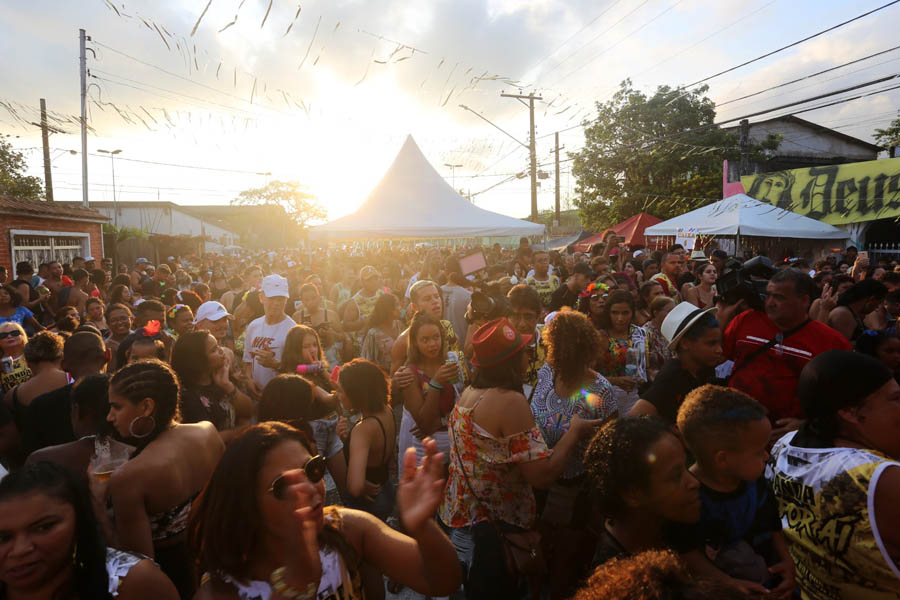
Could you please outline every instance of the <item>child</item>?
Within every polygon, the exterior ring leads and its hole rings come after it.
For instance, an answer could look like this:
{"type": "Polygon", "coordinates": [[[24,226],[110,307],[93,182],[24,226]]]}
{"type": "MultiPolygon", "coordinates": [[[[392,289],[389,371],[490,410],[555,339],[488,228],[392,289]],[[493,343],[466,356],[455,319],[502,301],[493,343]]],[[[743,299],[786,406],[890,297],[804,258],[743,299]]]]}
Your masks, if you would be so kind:
{"type": "Polygon", "coordinates": [[[701,518],[699,524],[685,529],[682,539],[685,543],[680,549],[692,571],[701,576],[722,580],[748,593],[762,593],[785,599],[790,598],[794,585],[794,564],[788,552],[773,492],[764,476],[771,426],[764,407],[748,395],[734,389],[711,385],[705,385],[690,392],[678,410],[677,425],[696,462],[690,470],[700,482],[701,518]]]}

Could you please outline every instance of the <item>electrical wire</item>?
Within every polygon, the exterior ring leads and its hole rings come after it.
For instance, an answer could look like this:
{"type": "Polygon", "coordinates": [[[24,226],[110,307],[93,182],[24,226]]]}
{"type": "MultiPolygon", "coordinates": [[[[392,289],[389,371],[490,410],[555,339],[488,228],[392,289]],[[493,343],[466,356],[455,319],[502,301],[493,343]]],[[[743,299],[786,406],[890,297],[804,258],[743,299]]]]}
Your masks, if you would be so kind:
{"type": "Polygon", "coordinates": [[[835,30],[885,9],[896,4],[900,3],[900,0],[892,0],[892,1],[838,24],[796,41],[734,66],[681,87],[688,88],[713,79],[764,59],[835,30]]]}

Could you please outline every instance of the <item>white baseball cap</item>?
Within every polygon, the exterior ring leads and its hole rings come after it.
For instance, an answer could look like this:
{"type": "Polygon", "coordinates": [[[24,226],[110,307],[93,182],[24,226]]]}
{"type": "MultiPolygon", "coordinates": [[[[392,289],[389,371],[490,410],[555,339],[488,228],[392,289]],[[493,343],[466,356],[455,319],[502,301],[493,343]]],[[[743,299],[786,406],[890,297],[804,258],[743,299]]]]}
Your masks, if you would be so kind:
{"type": "Polygon", "coordinates": [[[262,292],[266,298],[279,297],[288,297],[288,280],[280,275],[274,274],[265,277],[262,282],[262,292]]]}
{"type": "Polygon", "coordinates": [[[209,301],[202,304],[198,307],[197,313],[193,321],[195,325],[205,320],[216,321],[232,316],[221,303],[214,301],[209,301]]]}
{"type": "Polygon", "coordinates": [[[136,260],[136,264],[150,263],[149,262],[147,258],[146,258],[141,257],[136,260]]]}
{"type": "Polygon", "coordinates": [[[85,263],[86,262],[95,261],[95,258],[92,256],[88,256],[84,258],[85,263]]]}

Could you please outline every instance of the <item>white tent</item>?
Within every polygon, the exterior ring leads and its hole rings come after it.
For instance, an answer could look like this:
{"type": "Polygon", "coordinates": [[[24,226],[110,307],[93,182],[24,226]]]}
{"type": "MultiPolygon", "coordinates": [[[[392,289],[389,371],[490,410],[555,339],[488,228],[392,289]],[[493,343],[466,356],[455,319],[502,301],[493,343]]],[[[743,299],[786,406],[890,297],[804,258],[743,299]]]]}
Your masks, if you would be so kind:
{"type": "Polygon", "coordinates": [[[644,236],[675,236],[679,229],[695,231],[698,235],[731,235],[811,239],[844,239],[849,237],[847,233],[833,226],[799,214],[774,207],[770,204],[764,203],[744,194],[738,194],[725,199],[649,227],[644,230],[644,236]]]}
{"type": "Polygon", "coordinates": [[[380,239],[462,238],[473,237],[533,236],[543,234],[544,226],[478,208],[459,195],[437,172],[424,156],[412,137],[408,136],[404,144],[391,166],[360,208],[355,212],[310,230],[310,238],[339,240],[380,239]]]}

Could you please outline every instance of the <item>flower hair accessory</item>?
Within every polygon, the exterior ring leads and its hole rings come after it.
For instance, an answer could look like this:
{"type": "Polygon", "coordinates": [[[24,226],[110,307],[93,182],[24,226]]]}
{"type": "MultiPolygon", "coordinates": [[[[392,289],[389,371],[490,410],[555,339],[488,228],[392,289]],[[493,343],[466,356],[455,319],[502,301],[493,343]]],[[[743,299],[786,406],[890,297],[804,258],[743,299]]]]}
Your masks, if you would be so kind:
{"type": "Polygon", "coordinates": [[[178,311],[183,308],[188,308],[187,304],[180,304],[180,303],[172,306],[167,313],[167,318],[174,319],[178,311]]]}
{"type": "Polygon", "coordinates": [[[160,334],[161,327],[161,323],[157,320],[150,320],[142,329],[142,336],[153,338],[160,334]]]}
{"type": "Polygon", "coordinates": [[[602,283],[592,282],[581,292],[579,294],[579,298],[588,298],[594,295],[598,295],[602,294],[607,293],[609,289],[608,285],[602,283]]]}

